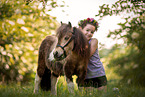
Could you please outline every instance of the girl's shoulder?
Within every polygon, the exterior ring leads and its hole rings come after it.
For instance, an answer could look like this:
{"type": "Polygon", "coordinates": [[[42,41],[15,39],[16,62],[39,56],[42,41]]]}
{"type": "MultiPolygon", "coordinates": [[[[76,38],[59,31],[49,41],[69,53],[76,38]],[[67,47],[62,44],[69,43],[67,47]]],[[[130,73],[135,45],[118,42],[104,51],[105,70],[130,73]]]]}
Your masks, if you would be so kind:
{"type": "Polygon", "coordinates": [[[91,50],[93,55],[96,50],[97,48],[98,50],[98,40],[96,38],[92,38],[90,44],[91,50]]]}
{"type": "Polygon", "coordinates": [[[94,38],[91,39],[91,44],[95,44],[94,45],[96,44],[97,46],[98,42],[98,39],[94,38]]]}
{"type": "Polygon", "coordinates": [[[98,39],[96,38],[91,38],[91,40],[98,41],[98,39]]]}

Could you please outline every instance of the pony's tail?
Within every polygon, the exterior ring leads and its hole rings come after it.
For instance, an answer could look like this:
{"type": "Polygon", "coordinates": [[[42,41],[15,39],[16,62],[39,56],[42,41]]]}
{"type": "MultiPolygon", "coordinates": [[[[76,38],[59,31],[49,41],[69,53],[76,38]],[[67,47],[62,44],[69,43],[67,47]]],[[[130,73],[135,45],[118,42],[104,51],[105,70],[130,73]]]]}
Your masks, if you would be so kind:
{"type": "Polygon", "coordinates": [[[42,79],[40,83],[40,86],[43,91],[46,91],[51,90],[51,72],[46,66],[44,73],[42,77],[42,79]]]}

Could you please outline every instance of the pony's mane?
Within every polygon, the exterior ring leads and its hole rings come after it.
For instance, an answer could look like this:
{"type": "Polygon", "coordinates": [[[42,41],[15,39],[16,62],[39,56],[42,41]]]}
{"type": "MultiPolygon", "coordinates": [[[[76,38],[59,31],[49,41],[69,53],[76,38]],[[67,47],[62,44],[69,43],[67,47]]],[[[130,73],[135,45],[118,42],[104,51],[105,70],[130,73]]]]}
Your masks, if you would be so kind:
{"type": "Polygon", "coordinates": [[[81,55],[84,59],[88,59],[90,55],[90,49],[89,44],[87,39],[80,29],[78,28],[73,29],[75,30],[74,33],[75,36],[74,41],[74,50],[77,54],[81,55]]]}

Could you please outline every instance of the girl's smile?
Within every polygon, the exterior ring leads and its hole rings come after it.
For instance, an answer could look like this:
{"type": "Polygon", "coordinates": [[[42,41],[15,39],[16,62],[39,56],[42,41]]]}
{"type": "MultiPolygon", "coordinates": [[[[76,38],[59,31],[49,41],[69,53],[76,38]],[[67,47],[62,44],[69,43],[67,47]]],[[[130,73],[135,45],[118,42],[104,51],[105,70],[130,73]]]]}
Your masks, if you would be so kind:
{"type": "Polygon", "coordinates": [[[87,24],[82,30],[88,40],[90,40],[92,37],[95,31],[95,26],[91,25],[92,24],[87,24]]]}

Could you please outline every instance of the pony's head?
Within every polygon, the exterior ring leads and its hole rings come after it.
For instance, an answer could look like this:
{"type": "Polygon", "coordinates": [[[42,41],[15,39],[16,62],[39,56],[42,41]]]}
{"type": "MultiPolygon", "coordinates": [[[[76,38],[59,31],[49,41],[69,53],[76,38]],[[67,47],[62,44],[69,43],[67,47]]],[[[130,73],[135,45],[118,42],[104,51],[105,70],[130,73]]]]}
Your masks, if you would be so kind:
{"type": "Polygon", "coordinates": [[[58,38],[58,43],[53,53],[54,54],[54,58],[57,60],[61,60],[65,58],[70,52],[71,54],[72,49],[73,51],[74,45],[74,34],[72,26],[70,22],[68,24],[62,23],[61,22],[61,26],[57,29],[57,33],[56,34],[58,38]]]}
{"type": "Polygon", "coordinates": [[[54,51],[53,54],[54,54],[54,58],[57,60],[61,60],[67,57],[67,55],[69,55],[72,51],[77,55],[83,58],[84,59],[88,60],[90,52],[89,45],[88,41],[85,36],[79,28],[73,27],[72,27],[70,22],[67,24],[65,24],[61,23],[61,25],[58,29],[57,32],[58,42],[57,46],[54,51]]]}

